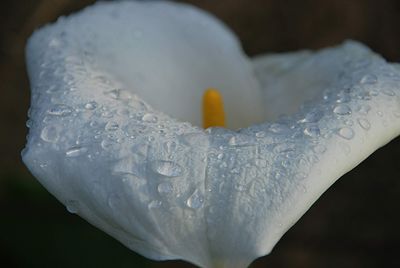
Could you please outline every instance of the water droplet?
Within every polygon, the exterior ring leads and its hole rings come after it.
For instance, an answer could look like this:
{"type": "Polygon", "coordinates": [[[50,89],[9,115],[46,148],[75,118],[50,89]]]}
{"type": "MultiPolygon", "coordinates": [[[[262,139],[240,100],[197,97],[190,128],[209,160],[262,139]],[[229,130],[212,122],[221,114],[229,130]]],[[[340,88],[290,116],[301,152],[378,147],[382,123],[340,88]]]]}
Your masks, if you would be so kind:
{"type": "Polygon", "coordinates": [[[343,138],[346,139],[350,140],[351,139],[354,137],[354,132],[351,128],[347,127],[342,127],[344,128],[340,128],[337,132],[338,135],[343,138]]]}
{"type": "Polygon", "coordinates": [[[368,130],[370,129],[370,123],[367,119],[361,118],[357,120],[359,124],[363,129],[368,130]]]}
{"type": "Polygon", "coordinates": [[[115,100],[119,99],[120,94],[120,90],[119,89],[115,89],[113,90],[104,92],[105,95],[113,99],[117,99],[115,100]]]}
{"type": "Polygon", "coordinates": [[[317,145],[313,147],[313,151],[318,154],[321,154],[325,152],[326,151],[326,147],[324,145],[320,144],[317,145]]]}
{"type": "Polygon", "coordinates": [[[344,104],[339,104],[341,105],[337,105],[334,109],[333,111],[335,114],[342,115],[349,115],[351,114],[351,110],[349,106],[344,104]]]}
{"type": "Polygon", "coordinates": [[[262,131],[258,131],[260,132],[256,132],[255,135],[257,138],[262,138],[266,136],[266,133],[262,131]]]}
{"type": "Polygon", "coordinates": [[[195,210],[200,208],[202,207],[204,202],[204,198],[202,194],[196,189],[188,199],[187,198],[186,205],[190,208],[195,209],[195,210]]]}
{"type": "Polygon", "coordinates": [[[383,88],[382,93],[388,96],[391,96],[392,97],[396,95],[395,92],[389,89],[384,89],[383,88]]]}
{"type": "Polygon", "coordinates": [[[75,200],[70,200],[66,201],[66,207],[67,211],[73,214],[74,214],[78,213],[79,209],[79,201],[75,200]]]}
{"type": "Polygon", "coordinates": [[[276,144],[274,148],[274,152],[277,153],[290,152],[295,150],[295,145],[291,143],[278,143],[280,144],[276,144]]]}
{"type": "Polygon", "coordinates": [[[320,135],[320,131],[319,127],[315,126],[309,126],[304,129],[304,134],[311,137],[318,137],[320,135]]]}
{"type": "Polygon", "coordinates": [[[49,115],[60,116],[66,116],[70,115],[73,111],[74,110],[70,107],[66,105],[62,104],[57,104],[47,111],[47,112],[49,115]]]}
{"type": "Polygon", "coordinates": [[[116,141],[109,139],[105,139],[101,142],[101,146],[104,150],[111,151],[115,149],[116,149],[116,148],[118,144],[116,141]]]}
{"type": "Polygon", "coordinates": [[[377,83],[378,79],[376,75],[372,74],[366,74],[368,75],[363,76],[360,81],[361,84],[373,84],[377,83]]]}
{"type": "Polygon", "coordinates": [[[234,136],[229,139],[228,144],[231,146],[243,147],[252,146],[253,144],[248,136],[240,135],[236,135],[238,136],[234,136]]]}
{"type": "Polygon", "coordinates": [[[303,119],[299,120],[300,123],[315,123],[319,121],[323,116],[323,112],[321,111],[314,111],[307,113],[303,119]]]}
{"type": "Polygon", "coordinates": [[[93,110],[97,108],[97,103],[95,101],[91,101],[91,102],[86,103],[84,107],[85,107],[85,109],[89,110],[93,110]]]}
{"type": "Polygon", "coordinates": [[[255,162],[256,166],[263,168],[267,167],[268,163],[268,161],[264,159],[256,159],[255,162]]]}
{"type": "Polygon", "coordinates": [[[105,128],[106,131],[114,131],[118,130],[119,126],[120,125],[116,122],[109,121],[106,125],[105,128]]]}
{"type": "Polygon", "coordinates": [[[371,98],[370,92],[364,91],[362,91],[358,93],[357,96],[358,98],[362,100],[367,101],[371,100],[372,96],[371,98]]]}
{"type": "Polygon", "coordinates": [[[158,185],[157,189],[160,194],[167,194],[172,192],[173,190],[173,186],[168,182],[163,182],[158,185]]]}
{"type": "Polygon", "coordinates": [[[367,115],[368,113],[371,109],[371,107],[369,105],[365,104],[360,106],[358,112],[359,110],[359,113],[363,115],[367,115]]]}
{"type": "Polygon", "coordinates": [[[379,94],[379,92],[375,89],[370,89],[372,90],[368,90],[370,91],[368,92],[370,96],[378,96],[379,94]]]}
{"type": "Polygon", "coordinates": [[[288,126],[283,124],[278,123],[274,123],[270,125],[269,130],[274,133],[281,134],[283,134],[289,131],[289,130],[288,126]]]}
{"type": "Polygon", "coordinates": [[[84,154],[89,150],[85,147],[75,146],[76,147],[72,147],[66,151],[66,156],[69,157],[76,157],[84,154]]]}
{"type": "Polygon", "coordinates": [[[159,200],[154,200],[152,201],[148,204],[148,208],[151,209],[160,208],[162,204],[163,203],[159,200]]]}
{"type": "Polygon", "coordinates": [[[158,119],[156,115],[149,113],[145,113],[147,114],[143,115],[142,120],[146,122],[155,123],[159,120],[158,119]]]}
{"type": "Polygon", "coordinates": [[[175,151],[177,146],[176,142],[172,141],[168,141],[164,143],[164,147],[167,152],[167,153],[171,153],[175,151]]]}
{"type": "Polygon", "coordinates": [[[348,93],[341,91],[337,96],[336,102],[339,103],[347,103],[351,101],[351,98],[348,93]]]}
{"type": "Polygon", "coordinates": [[[353,120],[348,119],[343,122],[348,126],[353,126],[354,122],[353,124],[353,120]]]}
{"type": "Polygon", "coordinates": [[[110,196],[108,198],[107,203],[110,208],[115,211],[116,210],[118,209],[118,206],[121,202],[121,197],[116,194],[110,194],[110,196]]]}
{"type": "Polygon", "coordinates": [[[101,117],[106,118],[112,118],[113,116],[113,112],[106,110],[105,110],[101,113],[101,117]]]}
{"type": "Polygon", "coordinates": [[[26,126],[27,128],[31,128],[33,124],[33,123],[32,119],[28,119],[26,122],[26,126]]]}
{"type": "Polygon", "coordinates": [[[182,167],[176,163],[170,161],[158,160],[160,161],[156,161],[152,162],[151,166],[153,170],[159,174],[164,176],[167,177],[178,177],[182,175],[183,171],[182,167]]]}
{"type": "Polygon", "coordinates": [[[217,156],[217,160],[218,159],[220,160],[224,158],[224,154],[223,153],[219,153],[217,156]]]}
{"type": "Polygon", "coordinates": [[[53,143],[57,142],[57,141],[59,137],[59,133],[58,129],[54,126],[47,126],[42,129],[40,137],[41,137],[41,139],[47,142],[53,143]]]}

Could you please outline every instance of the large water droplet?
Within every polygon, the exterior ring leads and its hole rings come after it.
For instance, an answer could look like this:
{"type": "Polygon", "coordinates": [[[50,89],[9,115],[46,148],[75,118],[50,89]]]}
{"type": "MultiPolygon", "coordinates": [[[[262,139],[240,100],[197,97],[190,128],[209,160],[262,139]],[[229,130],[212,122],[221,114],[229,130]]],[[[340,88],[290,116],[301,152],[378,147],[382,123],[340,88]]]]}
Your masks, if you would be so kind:
{"type": "Polygon", "coordinates": [[[395,92],[389,89],[384,89],[383,88],[382,93],[388,96],[392,97],[396,95],[395,92]]]}
{"type": "Polygon", "coordinates": [[[74,110],[70,107],[66,105],[62,104],[57,104],[47,111],[48,114],[56,116],[66,116],[70,115],[73,111],[74,110]]]}
{"type": "Polygon", "coordinates": [[[160,194],[167,194],[172,192],[173,190],[173,186],[168,182],[163,182],[158,185],[157,189],[160,194]]]}
{"type": "Polygon", "coordinates": [[[149,210],[150,209],[153,209],[160,208],[162,204],[163,203],[159,200],[155,200],[151,201],[148,205],[149,210]]]}
{"type": "Polygon", "coordinates": [[[289,130],[288,126],[284,124],[276,123],[274,123],[270,125],[269,130],[274,133],[280,134],[284,134],[288,132],[289,130]]]}
{"type": "Polygon", "coordinates": [[[57,142],[57,141],[59,137],[59,133],[58,129],[54,126],[47,126],[42,129],[40,137],[41,137],[41,139],[47,142],[53,143],[57,142]]]}
{"type": "Polygon", "coordinates": [[[79,201],[75,200],[67,200],[66,203],[66,207],[67,211],[73,214],[74,214],[78,213],[79,209],[79,201]]]}
{"type": "Polygon", "coordinates": [[[91,102],[86,103],[84,107],[85,107],[85,109],[89,110],[93,110],[97,108],[97,103],[95,101],[91,101],[91,102]]]}
{"type": "Polygon", "coordinates": [[[318,126],[309,126],[304,129],[304,134],[306,135],[314,138],[319,136],[320,134],[320,130],[318,126]]]}
{"type": "Polygon", "coordinates": [[[107,131],[114,131],[118,130],[119,126],[120,125],[116,122],[110,121],[106,124],[105,129],[107,131]]]}
{"type": "Polygon", "coordinates": [[[359,124],[363,129],[368,130],[370,129],[370,123],[367,119],[361,118],[357,120],[359,124]]]}
{"type": "Polygon", "coordinates": [[[323,116],[323,112],[321,111],[313,111],[306,114],[305,117],[298,121],[301,123],[315,123],[319,121],[322,117],[323,116]]]}
{"type": "Polygon", "coordinates": [[[204,198],[202,194],[196,189],[188,199],[187,198],[186,205],[190,208],[195,209],[195,210],[200,208],[202,207],[204,202],[204,198]]]}
{"type": "Polygon", "coordinates": [[[346,139],[350,140],[351,139],[354,137],[354,132],[351,128],[347,127],[342,127],[344,128],[340,128],[337,132],[338,135],[343,138],[346,139]]]}
{"type": "Polygon", "coordinates": [[[158,120],[157,116],[153,114],[149,113],[145,113],[147,114],[143,115],[142,120],[146,122],[152,123],[156,123],[158,120]]]}
{"type": "Polygon", "coordinates": [[[152,162],[151,166],[153,170],[159,174],[164,176],[167,177],[177,177],[182,175],[183,171],[182,167],[178,164],[171,161],[158,160],[160,161],[156,161],[152,162]]]}
{"type": "Polygon", "coordinates": [[[120,94],[120,90],[119,89],[115,89],[113,90],[104,92],[105,95],[113,99],[119,99],[120,94]]]}
{"type": "Polygon", "coordinates": [[[89,150],[85,147],[75,146],[76,147],[72,147],[66,151],[66,156],[69,157],[76,157],[84,154],[89,150]]]}
{"type": "Polygon", "coordinates": [[[378,79],[376,75],[372,74],[366,74],[368,75],[363,76],[360,81],[361,84],[373,84],[377,83],[378,79]]]}
{"type": "Polygon", "coordinates": [[[344,104],[339,104],[341,105],[337,105],[334,109],[333,111],[335,114],[342,115],[349,115],[351,114],[351,110],[349,106],[344,104]]]}
{"type": "Polygon", "coordinates": [[[105,139],[101,142],[101,146],[104,150],[111,151],[115,149],[117,149],[118,144],[115,140],[109,139],[105,139]]]}
{"type": "Polygon", "coordinates": [[[367,115],[368,113],[371,109],[371,107],[369,105],[365,104],[363,106],[362,104],[359,108],[359,113],[363,115],[367,115]]]}
{"type": "Polygon", "coordinates": [[[268,163],[268,161],[264,159],[259,158],[255,160],[256,167],[257,166],[261,168],[263,168],[267,167],[268,163]]]}
{"type": "Polygon", "coordinates": [[[326,151],[326,147],[325,146],[321,144],[318,144],[313,147],[313,151],[318,154],[321,154],[325,152],[326,151]]]}
{"type": "Polygon", "coordinates": [[[167,152],[167,153],[171,153],[175,151],[177,146],[176,142],[172,141],[167,141],[164,143],[164,147],[167,152]]]}

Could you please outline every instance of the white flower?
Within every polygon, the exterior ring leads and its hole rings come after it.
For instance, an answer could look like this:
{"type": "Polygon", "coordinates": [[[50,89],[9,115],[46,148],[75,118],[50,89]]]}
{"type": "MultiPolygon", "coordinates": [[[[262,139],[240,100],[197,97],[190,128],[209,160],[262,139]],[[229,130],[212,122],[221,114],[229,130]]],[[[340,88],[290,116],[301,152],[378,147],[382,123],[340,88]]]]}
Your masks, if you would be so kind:
{"type": "Polygon", "coordinates": [[[71,213],[76,213],[142,255],[156,260],[183,259],[203,267],[245,267],[257,257],[268,254],[281,237],[334,181],[400,133],[400,73],[396,65],[390,64],[361,44],[352,42],[317,52],[301,52],[248,59],[242,52],[237,40],[220,22],[201,11],[185,5],[159,2],[120,2],[116,3],[100,3],[43,28],[32,35],[27,47],[27,60],[32,92],[32,106],[30,112],[30,133],[23,155],[24,162],[41,183],[63,203],[71,213]],[[228,126],[232,128],[250,126],[237,131],[219,128],[199,129],[201,95],[207,87],[217,87],[224,94],[228,126]],[[271,122],[248,126],[267,120],[271,122]],[[290,116],[277,118],[282,113],[290,116]]]}

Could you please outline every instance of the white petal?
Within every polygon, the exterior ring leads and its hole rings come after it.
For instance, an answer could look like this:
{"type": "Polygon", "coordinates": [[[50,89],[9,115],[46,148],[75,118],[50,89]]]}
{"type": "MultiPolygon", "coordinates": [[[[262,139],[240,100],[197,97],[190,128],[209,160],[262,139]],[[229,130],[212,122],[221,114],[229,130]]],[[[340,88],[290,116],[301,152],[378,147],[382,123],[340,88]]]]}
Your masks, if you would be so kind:
{"type": "MultiPolygon", "coordinates": [[[[335,180],[398,134],[400,130],[399,71],[365,48],[353,43],[311,54],[269,57],[256,63],[257,73],[273,74],[274,87],[263,81],[270,91],[281,90],[288,99],[289,110],[282,110],[272,105],[271,114],[294,111],[300,104],[291,98],[293,89],[308,92],[301,99],[315,97],[314,102],[305,106],[296,114],[273,123],[265,123],[235,132],[224,129],[212,129],[206,132],[187,123],[181,123],[153,109],[126,89],[134,84],[123,82],[129,80],[129,68],[135,68],[134,57],[114,59],[111,52],[95,50],[108,46],[128,49],[125,39],[101,39],[97,34],[103,33],[85,21],[97,21],[100,29],[109,27],[132,7],[145,7],[135,3],[118,3],[118,5],[101,4],[69,19],[65,19],[35,34],[28,45],[28,66],[32,87],[31,128],[23,159],[33,174],[72,212],[78,214],[137,252],[154,259],[169,259],[180,258],[201,266],[244,267],[257,257],[267,254],[283,234],[335,180]],[[96,20],[99,15],[110,16],[110,20],[96,20]],[[122,64],[121,68],[112,63],[113,59],[122,64]],[[81,30],[91,38],[83,37],[81,30]]],[[[237,63],[248,64],[241,58],[237,44],[233,42],[236,59],[232,59],[238,75],[237,63]]],[[[153,11],[169,10],[165,4],[150,4],[153,11]]],[[[228,85],[237,79],[228,71],[220,76],[229,78],[228,85]]],[[[185,8],[179,14],[185,17],[186,12],[202,17],[198,12],[185,8]]],[[[218,27],[214,29],[219,36],[231,37],[218,27]]],[[[252,80],[245,74],[238,81],[249,81],[251,88],[252,80]]],[[[196,79],[196,74],[190,73],[186,83],[196,79]]],[[[166,77],[157,81],[172,85],[166,77]]],[[[137,89],[141,93],[146,84],[142,83],[137,89]]],[[[195,70],[203,78],[202,68],[195,70]]],[[[229,46],[230,40],[222,43],[229,46]]]]}
{"type": "Polygon", "coordinates": [[[227,116],[227,125],[231,128],[245,127],[255,122],[262,122],[264,118],[263,105],[257,81],[253,76],[250,63],[243,53],[236,37],[216,19],[193,7],[165,2],[156,2],[144,3],[127,1],[116,3],[99,3],[67,18],[61,18],[58,22],[35,33],[28,47],[28,53],[37,56],[41,53],[51,54],[58,49],[63,51],[65,63],[69,73],[77,75],[79,71],[86,71],[88,75],[102,77],[120,82],[122,86],[133,92],[157,109],[175,118],[201,126],[201,101],[204,90],[211,87],[219,89],[224,97],[227,116]],[[254,109],[245,109],[251,105],[254,109]]]}

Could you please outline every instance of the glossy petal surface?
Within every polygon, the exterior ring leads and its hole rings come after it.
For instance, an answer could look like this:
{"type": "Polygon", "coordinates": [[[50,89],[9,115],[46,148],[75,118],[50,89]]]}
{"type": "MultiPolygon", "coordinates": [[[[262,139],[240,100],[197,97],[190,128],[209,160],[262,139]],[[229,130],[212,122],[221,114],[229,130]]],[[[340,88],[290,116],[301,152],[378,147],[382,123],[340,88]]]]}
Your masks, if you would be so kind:
{"type": "MultiPolygon", "coordinates": [[[[98,4],[76,15],[71,16],[41,30],[32,37],[27,47],[28,67],[32,90],[32,106],[30,112],[30,131],[26,148],[23,153],[23,160],[40,182],[64,204],[70,212],[76,213],[117,239],[130,248],[152,259],[183,259],[204,267],[245,267],[256,258],[267,254],[281,237],[331,184],[378,148],[400,133],[400,71],[360,44],[352,42],[314,53],[308,52],[265,56],[253,60],[254,76],[235,39],[218,22],[197,10],[184,6],[159,3],[145,4],[126,2],[110,4],[98,4]],[[157,90],[165,87],[169,95],[177,87],[180,92],[191,83],[198,88],[205,80],[220,84],[220,89],[230,91],[234,85],[249,90],[247,103],[264,95],[267,117],[276,118],[283,113],[290,114],[273,122],[256,125],[237,131],[215,128],[206,131],[165,115],[172,112],[152,108],[141,98],[157,99],[157,90]],[[162,14],[156,18],[166,23],[146,24],[146,16],[162,14]],[[129,49],[137,38],[145,40],[143,45],[129,49]],[[208,25],[202,30],[189,32],[200,25],[208,25]],[[138,31],[132,23],[144,22],[138,31]],[[186,30],[173,28],[185,22],[186,30]],[[136,21],[135,13],[147,15],[136,21]],[[175,22],[171,22],[172,15],[180,14],[175,22]],[[165,24],[166,32],[160,32],[159,26],[165,24]],[[159,45],[164,43],[171,47],[165,50],[159,45]],[[263,90],[257,89],[256,76],[263,90]],[[222,48],[208,54],[211,48],[222,48]],[[181,54],[171,57],[171,51],[181,54]]],[[[262,109],[256,110],[257,116],[264,116],[262,109]]]]}

